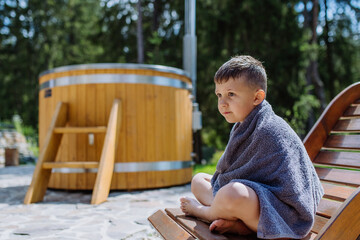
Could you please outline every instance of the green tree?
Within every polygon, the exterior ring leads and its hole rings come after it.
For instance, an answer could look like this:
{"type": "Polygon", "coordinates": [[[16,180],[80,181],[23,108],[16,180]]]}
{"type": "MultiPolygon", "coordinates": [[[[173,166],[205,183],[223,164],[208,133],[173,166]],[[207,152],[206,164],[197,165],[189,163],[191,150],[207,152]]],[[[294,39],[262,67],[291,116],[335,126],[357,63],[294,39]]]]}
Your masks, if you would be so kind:
{"type": "MultiPolygon", "coordinates": [[[[337,93],[350,84],[360,79],[359,7],[354,0],[319,0],[319,4],[311,5],[309,0],[272,1],[252,0],[233,0],[221,1],[197,0],[197,40],[198,46],[197,99],[203,114],[203,139],[205,144],[220,149],[225,147],[230,127],[217,111],[217,101],[214,91],[213,77],[217,69],[232,56],[240,54],[252,55],[262,61],[267,70],[269,82],[267,99],[272,105],[276,113],[285,118],[301,137],[312,127],[308,122],[309,116],[314,112],[314,120],[320,113],[320,103],[315,83],[307,84],[306,73],[311,53],[316,52],[319,77],[323,82],[327,102],[337,93]],[[309,5],[309,11],[314,5],[319,6],[316,37],[310,45],[311,31],[306,30],[307,19],[301,10],[306,10],[304,3],[309,5]]],[[[25,125],[37,126],[38,90],[38,76],[42,71],[64,65],[104,62],[137,63],[137,23],[138,19],[137,0],[5,0],[0,3],[0,120],[10,120],[14,114],[19,114],[25,125]]],[[[184,26],[184,1],[156,0],[141,0],[144,64],[157,64],[182,68],[182,54],[184,26]]]]}
{"type": "MultiPolygon", "coordinates": [[[[160,64],[182,68],[182,43],[183,5],[183,1],[153,0],[141,0],[142,20],[142,25],[144,56],[144,63],[149,64],[160,64]]],[[[102,61],[109,62],[134,63],[138,62],[137,53],[137,24],[138,18],[137,1],[126,0],[117,2],[111,1],[102,1],[102,8],[103,16],[100,22],[102,30],[98,37],[99,42],[103,43],[104,51],[101,57],[102,61]]]]}
{"type": "Polygon", "coordinates": [[[102,52],[102,47],[97,42],[96,35],[100,30],[99,20],[100,14],[100,1],[62,0],[30,0],[26,1],[14,0],[0,1],[0,13],[2,25],[0,27],[0,99],[1,97],[0,108],[1,119],[11,119],[13,114],[19,114],[23,120],[25,125],[30,125],[36,128],[38,119],[38,77],[40,72],[59,66],[72,64],[96,62],[98,57],[102,52]]]}
{"type": "Polygon", "coordinates": [[[302,30],[297,20],[298,13],[295,9],[296,1],[289,1],[286,5],[281,1],[262,1],[258,0],[240,1],[199,1],[197,9],[198,49],[198,97],[204,117],[204,133],[206,143],[220,147],[224,146],[231,126],[225,122],[217,111],[213,80],[214,73],[220,66],[232,56],[240,54],[252,55],[262,61],[268,73],[269,82],[267,99],[273,106],[275,112],[284,117],[296,127],[302,127],[290,118],[294,115],[294,105],[298,101],[306,86],[304,76],[298,73],[304,70],[304,57],[301,49],[303,38],[302,30]]]}
{"type": "Polygon", "coordinates": [[[319,45],[321,46],[319,52],[319,68],[321,77],[324,81],[326,91],[327,101],[329,101],[338,93],[349,85],[360,80],[360,27],[360,7],[353,4],[354,1],[350,1],[338,0],[334,1],[324,0],[323,6],[324,18],[320,20],[320,25],[324,29],[319,36],[319,45]],[[328,16],[331,12],[332,17],[328,16]]]}

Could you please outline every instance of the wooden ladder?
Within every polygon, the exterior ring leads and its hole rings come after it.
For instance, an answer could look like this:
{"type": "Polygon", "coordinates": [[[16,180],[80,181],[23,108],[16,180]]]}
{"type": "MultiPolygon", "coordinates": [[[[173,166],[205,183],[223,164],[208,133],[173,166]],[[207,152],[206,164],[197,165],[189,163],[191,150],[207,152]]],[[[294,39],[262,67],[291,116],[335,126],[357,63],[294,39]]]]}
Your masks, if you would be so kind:
{"type": "Polygon", "coordinates": [[[24,204],[28,204],[42,201],[47,189],[49,181],[53,168],[82,168],[86,169],[97,168],[97,174],[92,195],[91,204],[99,204],[106,201],[109,193],[114,167],[115,157],[121,123],[121,101],[118,99],[114,99],[107,126],[87,127],[66,127],[68,116],[68,104],[61,102],[58,103],[48,130],[43,147],[40,153],[33,175],[32,181],[27,192],[24,200],[24,204]],[[55,160],[61,141],[63,134],[74,133],[101,133],[106,132],[100,160],[99,162],[55,162],[55,160]]]}

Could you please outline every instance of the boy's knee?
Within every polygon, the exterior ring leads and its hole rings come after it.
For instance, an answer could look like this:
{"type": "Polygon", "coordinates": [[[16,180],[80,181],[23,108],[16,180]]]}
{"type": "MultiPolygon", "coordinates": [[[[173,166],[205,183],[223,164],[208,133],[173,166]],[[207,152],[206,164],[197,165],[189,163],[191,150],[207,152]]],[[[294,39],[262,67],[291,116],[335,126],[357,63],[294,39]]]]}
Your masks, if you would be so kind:
{"type": "Polygon", "coordinates": [[[192,178],[191,183],[191,187],[192,189],[205,182],[207,177],[208,177],[208,174],[202,173],[198,173],[192,178]]]}
{"type": "Polygon", "coordinates": [[[206,174],[202,173],[198,173],[194,175],[192,179],[192,183],[194,181],[200,180],[198,179],[204,178],[204,175],[206,174]]]}
{"type": "Polygon", "coordinates": [[[218,195],[220,192],[224,205],[229,208],[238,207],[239,207],[243,204],[247,204],[247,203],[251,198],[248,188],[243,184],[236,182],[231,182],[223,187],[219,190],[218,195]]]}

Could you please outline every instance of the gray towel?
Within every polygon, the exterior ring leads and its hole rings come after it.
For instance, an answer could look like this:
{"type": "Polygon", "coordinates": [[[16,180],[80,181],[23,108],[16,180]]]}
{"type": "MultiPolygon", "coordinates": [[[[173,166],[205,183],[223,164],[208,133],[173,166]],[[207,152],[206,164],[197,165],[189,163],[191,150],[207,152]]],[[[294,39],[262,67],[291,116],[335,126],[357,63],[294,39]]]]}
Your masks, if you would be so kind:
{"type": "Polygon", "coordinates": [[[236,123],[231,131],[229,141],[224,153],[218,163],[216,171],[211,181],[215,195],[219,189],[230,182],[240,182],[251,188],[257,193],[260,203],[260,217],[258,227],[257,237],[270,239],[277,238],[304,238],[311,229],[318,204],[324,192],[320,182],[303,144],[298,136],[285,121],[274,113],[269,103],[265,100],[253,110],[242,123],[236,123]]]}

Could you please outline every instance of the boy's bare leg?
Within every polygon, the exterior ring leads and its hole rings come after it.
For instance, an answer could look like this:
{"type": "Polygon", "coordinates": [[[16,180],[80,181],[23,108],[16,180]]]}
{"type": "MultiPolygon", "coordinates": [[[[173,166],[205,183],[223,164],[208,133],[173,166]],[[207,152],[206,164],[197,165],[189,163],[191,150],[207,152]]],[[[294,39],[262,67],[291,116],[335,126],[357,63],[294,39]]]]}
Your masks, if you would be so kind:
{"type": "Polygon", "coordinates": [[[231,220],[219,219],[212,222],[209,227],[210,231],[214,231],[218,232],[222,234],[226,232],[238,234],[242,235],[246,235],[254,232],[246,226],[241,220],[231,220]]]}
{"type": "MultiPolygon", "coordinates": [[[[226,225],[233,222],[236,229],[236,227],[241,227],[241,220],[246,227],[256,232],[259,219],[260,210],[259,201],[255,191],[241,183],[233,182],[226,185],[219,190],[210,206],[205,206],[191,198],[181,198],[181,209],[185,214],[193,216],[212,222],[219,219],[235,221],[234,222],[225,221],[226,225]]],[[[221,231],[221,222],[217,224],[214,222],[216,229],[221,231]]],[[[235,228],[231,230],[234,232],[235,228]]]]}
{"type": "Polygon", "coordinates": [[[212,175],[204,173],[197,173],[193,178],[191,184],[191,190],[194,195],[199,202],[203,205],[206,206],[210,206],[212,203],[214,198],[212,189],[211,182],[212,175]]]}

